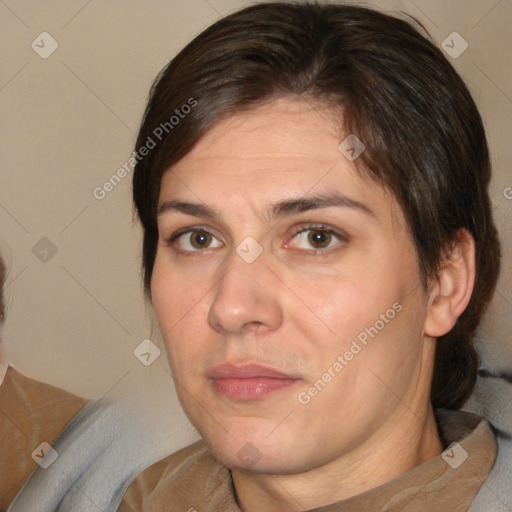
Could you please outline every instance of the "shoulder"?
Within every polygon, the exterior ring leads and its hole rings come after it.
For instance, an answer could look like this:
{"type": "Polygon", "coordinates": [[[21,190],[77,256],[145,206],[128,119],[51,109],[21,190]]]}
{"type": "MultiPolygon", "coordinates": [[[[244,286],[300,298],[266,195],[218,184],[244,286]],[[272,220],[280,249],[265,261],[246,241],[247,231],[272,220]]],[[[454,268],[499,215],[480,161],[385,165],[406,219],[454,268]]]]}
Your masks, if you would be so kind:
{"type": "Polygon", "coordinates": [[[462,462],[468,456],[468,465],[474,465],[474,472],[479,475],[482,482],[486,479],[495,461],[497,452],[497,443],[490,424],[485,418],[471,412],[459,410],[436,409],[435,413],[440,436],[445,448],[444,452],[445,460],[456,457],[462,462]]]}
{"type": "MultiPolygon", "coordinates": [[[[4,414],[19,430],[35,437],[40,436],[45,437],[45,441],[51,443],[66,425],[89,400],[78,396],[57,387],[26,377],[10,365],[6,373],[4,381],[0,387],[0,408],[4,414]]],[[[5,423],[4,427],[11,428],[13,426],[5,423]]]]}
{"type": "Polygon", "coordinates": [[[32,454],[44,443],[52,444],[69,422],[86,404],[88,400],[51,385],[27,377],[9,365],[0,388],[0,433],[2,456],[0,460],[0,474],[5,476],[0,483],[0,510],[4,509],[14,498],[38,464],[32,454]]]}
{"type": "Polygon", "coordinates": [[[39,413],[42,409],[50,404],[59,404],[66,403],[75,407],[75,413],[88,402],[88,399],[81,397],[57,387],[28,377],[24,375],[11,366],[9,366],[5,376],[4,381],[0,387],[0,399],[3,403],[15,396],[20,398],[23,402],[16,404],[19,411],[35,414],[39,413]]]}
{"type": "Polygon", "coordinates": [[[512,374],[508,372],[500,372],[482,368],[479,372],[475,389],[471,397],[465,405],[464,409],[474,412],[485,418],[490,424],[496,438],[498,447],[496,460],[488,477],[476,498],[470,510],[476,512],[484,510],[491,510],[495,512],[503,512],[512,510],[512,493],[510,489],[512,477],[512,374]]]}

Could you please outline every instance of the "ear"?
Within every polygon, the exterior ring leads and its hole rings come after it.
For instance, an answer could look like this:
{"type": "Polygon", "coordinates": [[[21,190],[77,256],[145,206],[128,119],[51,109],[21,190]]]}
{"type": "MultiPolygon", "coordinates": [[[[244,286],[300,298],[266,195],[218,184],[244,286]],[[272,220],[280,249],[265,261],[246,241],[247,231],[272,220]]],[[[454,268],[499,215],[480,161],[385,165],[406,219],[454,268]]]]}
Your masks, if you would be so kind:
{"type": "Polygon", "coordinates": [[[470,300],[473,291],[475,279],[475,243],[472,236],[465,228],[457,233],[456,241],[449,247],[441,264],[441,269],[436,279],[431,285],[429,297],[429,305],[424,327],[425,334],[430,337],[437,338],[449,332],[454,326],[458,318],[466,308],[470,300]]]}

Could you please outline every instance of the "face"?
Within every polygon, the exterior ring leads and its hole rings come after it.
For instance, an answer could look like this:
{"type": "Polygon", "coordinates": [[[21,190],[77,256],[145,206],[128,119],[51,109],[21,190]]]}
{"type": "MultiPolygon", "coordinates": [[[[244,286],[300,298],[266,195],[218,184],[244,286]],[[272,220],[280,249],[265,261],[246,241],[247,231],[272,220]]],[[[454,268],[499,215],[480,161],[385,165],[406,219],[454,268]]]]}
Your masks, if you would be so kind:
{"type": "Polygon", "coordinates": [[[408,410],[402,405],[428,400],[428,355],[423,331],[427,306],[414,247],[397,201],[379,185],[360,174],[338,148],[343,137],[331,109],[285,98],[250,112],[236,115],[215,125],[182,160],[169,169],[162,178],[158,218],[159,240],[152,280],[153,304],[180,400],[185,412],[218,459],[232,469],[271,473],[296,473],[319,466],[384,437],[408,410]]]}

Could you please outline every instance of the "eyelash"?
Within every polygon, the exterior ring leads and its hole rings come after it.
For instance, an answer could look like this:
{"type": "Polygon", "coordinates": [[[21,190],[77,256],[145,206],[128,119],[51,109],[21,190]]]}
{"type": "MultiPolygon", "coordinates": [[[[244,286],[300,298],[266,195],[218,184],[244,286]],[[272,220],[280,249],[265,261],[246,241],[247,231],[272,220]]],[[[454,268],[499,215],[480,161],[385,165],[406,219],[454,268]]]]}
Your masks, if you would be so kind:
{"type": "MultiPolygon", "coordinates": [[[[195,226],[191,227],[185,228],[173,234],[165,241],[167,246],[171,247],[174,252],[188,256],[193,256],[209,250],[207,248],[203,250],[200,249],[192,251],[179,249],[175,247],[177,240],[184,235],[199,232],[205,233],[214,236],[207,228],[200,226],[195,226]]],[[[332,235],[338,239],[340,243],[348,242],[350,238],[346,233],[336,231],[329,227],[323,224],[305,224],[299,226],[294,230],[291,239],[295,238],[297,235],[306,231],[320,231],[332,235]]],[[[333,252],[333,247],[329,247],[325,249],[315,249],[308,251],[301,249],[297,249],[301,252],[305,252],[309,255],[318,256],[333,252]]]]}

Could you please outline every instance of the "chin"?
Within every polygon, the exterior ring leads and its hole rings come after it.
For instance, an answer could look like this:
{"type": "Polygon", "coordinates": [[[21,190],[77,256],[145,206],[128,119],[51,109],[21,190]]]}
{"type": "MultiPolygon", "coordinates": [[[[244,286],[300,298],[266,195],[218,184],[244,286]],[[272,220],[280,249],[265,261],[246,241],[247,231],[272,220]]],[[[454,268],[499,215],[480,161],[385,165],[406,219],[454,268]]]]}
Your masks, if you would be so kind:
{"type": "Polygon", "coordinates": [[[311,469],[311,465],[304,460],[306,453],[303,440],[295,440],[292,431],[288,434],[284,431],[278,436],[268,436],[269,429],[260,430],[256,429],[252,433],[250,428],[238,429],[231,426],[230,430],[234,435],[230,435],[225,432],[214,436],[202,435],[215,459],[228,468],[235,471],[268,474],[288,474],[299,473],[311,469]]]}

